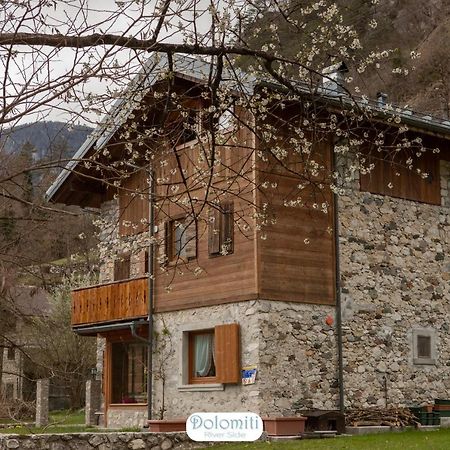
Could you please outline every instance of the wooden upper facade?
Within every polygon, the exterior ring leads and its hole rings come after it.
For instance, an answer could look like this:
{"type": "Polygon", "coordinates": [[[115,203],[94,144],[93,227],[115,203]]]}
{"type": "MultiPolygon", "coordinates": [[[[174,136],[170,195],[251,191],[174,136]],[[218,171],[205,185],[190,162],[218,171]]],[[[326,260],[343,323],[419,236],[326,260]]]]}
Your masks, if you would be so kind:
{"type": "MultiPolygon", "coordinates": [[[[156,312],[170,311],[258,299],[333,305],[335,302],[334,200],[328,178],[314,175],[311,183],[302,190],[302,204],[298,203],[294,194],[300,182],[295,172],[300,172],[307,166],[308,160],[293,161],[280,165],[276,158],[259,158],[257,153],[264,150],[254,130],[255,120],[243,107],[236,107],[233,112],[241,119],[239,127],[228,135],[227,139],[214,147],[216,163],[208,167],[211,145],[185,134],[180,141],[162,140],[156,147],[153,169],[156,182],[155,200],[156,250],[154,308],[156,312]]],[[[415,167],[427,173],[425,178],[404,167],[408,159],[398,152],[395,162],[381,154],[368,153],[367,160],[374,166],[370,174],[360,174],[360,190],[438,205],[440,201],[439,159],[448,158],[448,142],[436,137],[425,137],[431,147],[444,147],[442,154],[428,152],[415,167]]],[[[147,279],[141,278],[73,291],[73,322],[74,327],[146,317],[148,304],[147,279]]],[[[119,208],[117,222],[118,234],[125,240],[131,240],[141,233],[148,234],[149,200],[149,170],[146,164],[144,169],[131,170],[118,189],[106,188],[101,201],[111,201],[116,195],[119,208]]],[[[316,139],[313,146],[314,156],[326,173],[330,174],[333,163],[333,136],[316,139]]],[[[146,259],[146,249],[141,247],[133,257],[146,259]]],[[[201,100],[190,100],[190,105],[197,110],[202,108],[201,100]]],[[[287,134],[282,145],[289,146],[290,138],[287,134]]],[[[146,277],[144,262],[139,277],[146,277]]]]}

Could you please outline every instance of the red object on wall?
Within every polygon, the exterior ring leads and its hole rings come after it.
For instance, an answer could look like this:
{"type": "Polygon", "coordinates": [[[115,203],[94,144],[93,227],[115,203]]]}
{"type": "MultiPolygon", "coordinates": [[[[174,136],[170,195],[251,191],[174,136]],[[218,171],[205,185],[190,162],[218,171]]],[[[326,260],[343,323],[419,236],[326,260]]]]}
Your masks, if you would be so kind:
{"type": "Polygon", "coordinates": [[[328,326],[332,326],[334,321],[333,317],[329,315],[328,315],[325,320],[325,321],[328,326]]]}

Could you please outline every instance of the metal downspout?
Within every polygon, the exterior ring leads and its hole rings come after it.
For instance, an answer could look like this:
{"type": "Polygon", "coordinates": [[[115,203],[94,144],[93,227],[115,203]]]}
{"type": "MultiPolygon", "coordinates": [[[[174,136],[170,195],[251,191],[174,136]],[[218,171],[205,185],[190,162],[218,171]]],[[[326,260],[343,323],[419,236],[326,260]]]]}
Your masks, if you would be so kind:
{"type": "Polygon", "coordinates": [[[148,263],[148,337],[147,370],[147,414],[148,420],[152,420],[152,389],[153,367],[153,320],[154,288],[154,234],[155,230],[154,219],[154,176],[152,164],[150,162],[148,173],[149,181],[149,240],[148,263]]]}
{"type": "MultiPolygon", "coordinates": [[[[341,413],[344,413],[345,407],[344,377],[343,362],[343,344],[342,321],[341,283],[340,262],[340,252],[339,229],[339,220],[338,195],[335,191],[333,195],[334,205],[334,235],[335,257],[335,278],[336,306],[336,329],[337,333],[338,361],[338,375],[339,397],[339,409],[341,413]]],[[[333,171],[337,174],[337,161],[336,154],[333,147],[333,171]]]]}

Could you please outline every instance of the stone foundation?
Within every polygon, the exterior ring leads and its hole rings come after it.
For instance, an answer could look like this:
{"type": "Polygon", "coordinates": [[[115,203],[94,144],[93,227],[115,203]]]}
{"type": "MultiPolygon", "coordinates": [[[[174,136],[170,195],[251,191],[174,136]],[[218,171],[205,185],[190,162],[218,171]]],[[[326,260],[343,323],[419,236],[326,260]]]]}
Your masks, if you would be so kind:
{"type": "Polygon", "coordinates": [[[183,334],[190,330],[199,329],[209,329],[221,324],[235,322],[240,323],[241,347],[241,360],[242,366],[259,365],[259,334],[257,302],[241,302],[237,303],[188,310],[164,313],[155,316],[155,330],[158,336],[154,358],[154,401],[153,418],[158,419],[187,418],[191,413],[201,411],[205,412],[224,411],[251,411],[258,412],[260,408],[260,400],[257,385],[219,385],[209,386],[210,390],[205,390],[209,385],[187,385],[187,349],[183,349],[183,334]]]}
{"type": "Polygon", "coordinates": [[[188,449],[205,447],[207,443],[195,443],[190,440],[185,433],[94,433],[81,433],[77,434],[51,434],[29,435],[0,435],[0,450],[20,449],[39,450],[43,449],[54,450],[89,450],[93,449],[112,450],[151,450],[188,449]]]}
{"type": "MultiPolygon", "coordinates": [[[[332,409],[337,407],[337,364],[334,325],[327,325],[327,318],[334,318],[334,306],[312,305],[259,300],[159,314],[155,316],[156,339],[153,369],[154,373],[153,419],[168,419],[187,418],[191,413],[201,411],[250,411],[265,415],[291,415],[294,407],[332,409]],[[233,322],[240,323],[241,349],[241,367],[256,365],[258,369],[257,382],[251,385],[188,385],[186,379],[186,350],[183,346],[183,334],[193,329],[210,329],[219,324],[233,322]]],[[[108,427],[142,425],[142,417],[131,405],[126,408],[109,408],[108,413],[108,427]]]]}
{"type": "Polygon", "coordinates": [[[121,428],[138,427],[142,428],[147,422],[147,410],[146,406],[140,407],[120,406],[122,407],[109,407],[107,413],[107,422],[108,428],[121,428]]]}

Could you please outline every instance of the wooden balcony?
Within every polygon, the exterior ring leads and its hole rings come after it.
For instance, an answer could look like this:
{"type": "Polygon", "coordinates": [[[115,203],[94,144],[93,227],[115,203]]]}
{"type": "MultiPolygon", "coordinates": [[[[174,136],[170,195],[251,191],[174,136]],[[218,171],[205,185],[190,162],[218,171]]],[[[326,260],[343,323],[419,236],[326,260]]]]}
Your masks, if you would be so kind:
{"type": "Polygon", "coordinates": [[[147,316],[148,304],[148,277],[143,278],[132,279],[101,285],[77,289],[72,292],[72,326],[77,326],[135,318],[147,316]]]}

